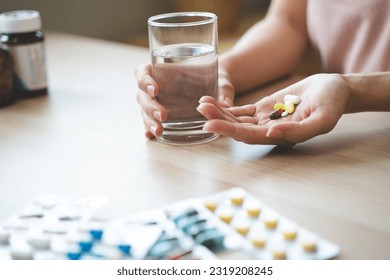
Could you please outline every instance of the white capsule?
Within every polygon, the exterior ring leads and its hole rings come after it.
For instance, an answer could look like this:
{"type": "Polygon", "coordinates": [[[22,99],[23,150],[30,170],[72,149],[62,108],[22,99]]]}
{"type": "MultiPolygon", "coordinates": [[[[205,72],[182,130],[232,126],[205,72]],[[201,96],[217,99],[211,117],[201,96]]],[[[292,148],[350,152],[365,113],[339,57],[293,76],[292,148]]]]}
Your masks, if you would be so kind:
{"type": "Polygon", "coordinates": [[[301,100],[300,96],[294,95],[288,95],[284,96],[284,102],[286,102],[288,100],[292,102],[293,104],[298,105],[301,101],[301,100]]]}
{"type": "Polygon", "coordinates": [[[49,235],[44,233],[41,231],[30,231],[27,236],[26,238],[28,243],[29,244],[33,247],[37,249],[48,249],[50,246],[50,239],[49,235]]]}
{"type": "Polygon", "coordinates": [[[290,114],[286,111],[284,111],[281,115],[281,117],[285,117],[289,115],[290,114]]]}
{"type": "Polygon", "coordinates": [[[17,238],[11,238],[10,243],[11,244],[10,253],[11,257],[16,260],[29,260],[33,259],[33,251],[31,247],[25,240],[17,238]]]}
{"type": "Polygon", "coordinates": [[[0,244],[8,244],[10,236],[9,232],[4,229],[1,226],[0,229],[0,244]]]}

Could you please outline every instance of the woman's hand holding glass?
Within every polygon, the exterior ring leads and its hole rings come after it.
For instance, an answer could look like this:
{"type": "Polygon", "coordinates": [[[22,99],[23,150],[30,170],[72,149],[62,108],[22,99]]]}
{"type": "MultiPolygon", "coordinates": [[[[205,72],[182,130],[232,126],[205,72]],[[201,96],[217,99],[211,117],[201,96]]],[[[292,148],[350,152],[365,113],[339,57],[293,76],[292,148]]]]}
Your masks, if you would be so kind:
{"type": "MultiPolygon", "coordinates": [[[[150,139],[154,137],[158,137],[162,135],[163,129],[161,122],[164,122],[167,118],[167,110],[155,99],[159,93],[159,86],[153,78],[152,75],[152,65],[148,63],[137,67],[135,75],[137,80],[138,85],[137,102],[139,103],[145,128],[145,136],[150,139]]],[[[217,103],[220,108],[226,108],[233,105],[234,95],[234,89],[230,81],[229,75],[222,66],[219,66],[218,97],[218,101],[217,103]]],[[[168,77],[168,79],[172,79],[172,77],[168,77]]]]}

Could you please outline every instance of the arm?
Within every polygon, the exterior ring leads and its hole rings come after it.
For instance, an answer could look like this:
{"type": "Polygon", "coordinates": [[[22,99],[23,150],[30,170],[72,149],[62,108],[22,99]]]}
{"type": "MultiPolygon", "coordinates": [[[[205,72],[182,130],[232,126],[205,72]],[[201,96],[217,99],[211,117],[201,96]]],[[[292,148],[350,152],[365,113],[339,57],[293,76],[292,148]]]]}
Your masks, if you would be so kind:
{"type": "Polygon", "coordinates": [[[243,91],[254,87],[286,74],[293,70],[300,61],[305,51],[307,43],[306,18],[306,0],[273,0],[266,17],[264,20],[256,24],[243,35],[233,48],[220,56],[220,66],[224,69],[236,92],[243,91]]]}
{"type": "Polygon", "coordinates": [[[361,74],[320,74],[314,75],[262,99],[254,104],[245,105],[240,107],[222,108],[215,101],[203,98],[197,110],[209,119],[204,128],[208,131],[231,137],[239,141],[252,144],[265,144],[288,145],[303,142],[319,135],[330,132],[335,126],[343,114],[367,111],[390,111],[390,71],[381,73],[361,74]],[[294,113],[286,117],[270,121],[269,115],[275,103],[283,102],[283,97],[288,94],[299,95],[303,101],[296,108],[294,113]]]}
{"type": "Polygon", "coordinates": [[[365,111],[390,111],[390,71],[388,72],[384,72],[364,74],[347,74],[341,75],[348,86],[350,93],[350,97],[345,109],[345,113],[351,113],[365,111]]]}

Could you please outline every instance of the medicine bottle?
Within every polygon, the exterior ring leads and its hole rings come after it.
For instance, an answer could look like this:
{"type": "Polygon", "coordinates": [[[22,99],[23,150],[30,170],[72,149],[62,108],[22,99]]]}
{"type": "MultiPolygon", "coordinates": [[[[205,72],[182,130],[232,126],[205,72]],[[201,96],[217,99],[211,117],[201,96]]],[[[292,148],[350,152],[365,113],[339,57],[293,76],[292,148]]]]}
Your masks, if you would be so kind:
{"type": "Polygon", "coordinates": [[[9,105],[13,103],[15,99],[14,97],[13,86],[12,76],[13,70],[13,64],[11,54],[7,51],[0,48],[0,107],[3,107],[9,105]]]}
{"type": "Polygon", "coordinates": [[[39,11],[27,10],[19,10],[2,13],[0,16],[0,39],[1,47],[10,52],[13,58],[14,64],[14,73],[13,77],[14,91],[17,97],[24,98],[47,94],[47,83],[45,57],[44,40],[44,35],[41,29],[41,19],[39,11]]]}

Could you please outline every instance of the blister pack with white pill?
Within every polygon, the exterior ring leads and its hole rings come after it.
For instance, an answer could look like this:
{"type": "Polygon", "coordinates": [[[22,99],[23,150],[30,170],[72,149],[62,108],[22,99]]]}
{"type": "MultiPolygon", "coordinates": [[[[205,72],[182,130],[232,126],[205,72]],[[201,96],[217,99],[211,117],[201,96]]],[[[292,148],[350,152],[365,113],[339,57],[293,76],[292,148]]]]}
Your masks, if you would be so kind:
{"type": "MultiPolygon", "coordinates": [[[[130,227],[121,226],[119,230],[115,224],[107,226],[108,222],[91,219],[95,212],[105,204],[107,198],[99,196],[77,197],[68,195],[46,194],[37,197],[17,213],[0,224],[0,259],[21,259],[26,260],[37,259],[41,260],[52,259],[120,259],[133,258],[130,252],[135,249],[128,242],[128,238],[151,239],[153,244],[155,238],[160,234],[159,230],[149,228],[137,227],[137,231],[130,227]]],[[[134,250],[143,258],[147,250],[138,249],[134,250]]]]}

